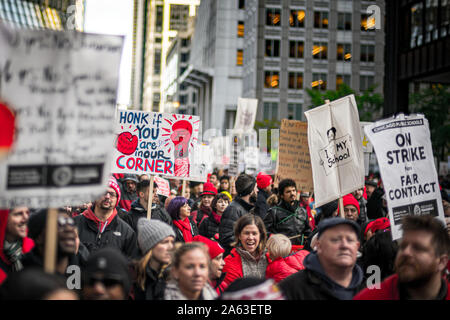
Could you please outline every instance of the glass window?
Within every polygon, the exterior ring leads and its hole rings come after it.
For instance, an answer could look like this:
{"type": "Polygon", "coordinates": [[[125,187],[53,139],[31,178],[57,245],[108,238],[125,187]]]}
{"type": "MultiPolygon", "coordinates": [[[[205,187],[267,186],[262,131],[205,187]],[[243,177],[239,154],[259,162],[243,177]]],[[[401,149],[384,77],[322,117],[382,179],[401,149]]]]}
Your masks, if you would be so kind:
{"type": "Polygon", "coordinates": [[[352,22],[351,24],[352,14],[350,13],[338,13],[338,30],[351,30],[352,28],[352,22]]]}
{"type": "Polygon", "coordinates": [[[314,28],[328,29],[328,12],[319,11],[315,11],[314,14],[314,28]]]}
{"type": "Polygon", "coordinates": [[[238,8],[241,9],[245,9],[245,0],[238,0],[238,8]]]}
{"type": "Polygon", "coordinates": [[[374,62],[375,58],[375,49],[374,45],[361,45],[361,56],[360,58],[361,62],[374,62]]]}
{"type": "Polygon", "coordinates": [[[243,51],[242,49],[238,49],[237,52],[237,59],[236,63],[238,66],[242,66],[243,64],[243,51]]]}
{"type": "Polygon", "coordinates": [[[317,42],[319,43],[314,43],[313,46],[312,54],[314,59],[326,60],[327,58],[327,43],[323,42],[317,42]]]}
{"type": "Polygon", "coordinates": [[[154,73],[155,75],[159,75],[161,71],[161,50],[155,50],[154,57],[154,73]]]}
{"type": "Polygon", "coordinates": [[[277,120],[278,118],[278,103],[274,102],[264,102],[264,112],[263,117],[264,115],[264,120],[277,120]]]}
{"type": "Polygon", "coordinates": [[[238,37],[240,38],[244,37],[244,21],[238,21],[237,34],[238,37]]]}
{"type": "Polygon", "coordinates": [[[276,8],[267,8],[266,11],[266,25],[271,26],[281,26],[281,10],[276,8]]]}
{"type": "Polygon", "coordinates": [[[288,106],[288,119],[293,120],[302,120],[302,104],[296,103],[289,103],[288,106]]]}
{"type": "Polygon", "coordinates": [[[274,39],[266,39],[265,42],[265,56],[268,57],[279,57],[279,54],[280,40],[274,39]]]}
{"type": "Polygon", "coordinates": [[[288,85],[289,89],[302,89],[303,87],[303,73],[299,72],[289,72],[288,77],[288,85]]]}
{"type": "Polygon", "coordinates": [[[336,89],[340,89],[338,88],[343,84],[345,84],[350,87],[351,85],[350,79],[351,81],[350,75],[345,75],[339,74],[337,75],[336,76],[336,89]]]}
{"type": "Polygon", "coordinates": [[[371,15],[369,19],[369,15],[365,14],[361,14],[361,31],[375,31],[376,22],[375,21],[375,17],[371,15]]]}
{"type": "Polygon", "coordinates": [[[303,28],[304,28],[305,18],[305,11],[303,10],[291,10],[290,12],[289,21],[290,27],[303,28]]]}
{"type": "Polygon", "coordinates": [[[318,90],[326,90],[327,85],[327,74],[325,73],[313,73],[313,81],[311,84],[312,88],[318,90]]]}
{"type": "Polygon", "coordinates": [[[290,41],[290,52],[289,56],[292,58],[304,58],[304,42],[302,41],[290,41]]]}
{"type": "Polygon", "coordinates": [[[156,8],[156,20],[155,24],[156,28],[156,32],[162,32],[163,20],[163,6],[161,5],[157,5],[156,8]]]}
{"type": "Polygon", "coordinates": [[[351,52],[351,44],[339,44],[338,42],[337,47],[337,60],[340,61],[347,61],[351,60],[352,55],[351,52]]]}
{"type": "Polygon", "coordinates": [[[367,76],[361,75],[360,78],[360,91],[365,91],[369,89],[369,88],[373,86],[374,82],[374,76],[367,76]]]}
{"type": "Polygon", "coordinates": [[[278,88],[279,86],[279,72],[277,71],[265,71],[265,80],[264,87],[267,88],[278,88]]]}

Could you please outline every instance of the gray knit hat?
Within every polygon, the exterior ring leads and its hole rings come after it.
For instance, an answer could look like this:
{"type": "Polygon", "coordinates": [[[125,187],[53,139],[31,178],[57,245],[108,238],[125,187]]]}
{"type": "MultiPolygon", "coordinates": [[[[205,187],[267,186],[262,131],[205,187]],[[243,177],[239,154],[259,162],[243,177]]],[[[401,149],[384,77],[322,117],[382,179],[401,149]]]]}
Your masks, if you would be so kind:
{"type": "Polygon", "coordinates": [[[142,218],[138,220],[137,231],[138,229],[138,244],[141,251],[144,255],[161,241],[165,239],[166,237],[171,236],[175,238],[175,234],[172,228],[167,224],[161,221],[152,219],[150,220],[146,218],[142,218]]]}

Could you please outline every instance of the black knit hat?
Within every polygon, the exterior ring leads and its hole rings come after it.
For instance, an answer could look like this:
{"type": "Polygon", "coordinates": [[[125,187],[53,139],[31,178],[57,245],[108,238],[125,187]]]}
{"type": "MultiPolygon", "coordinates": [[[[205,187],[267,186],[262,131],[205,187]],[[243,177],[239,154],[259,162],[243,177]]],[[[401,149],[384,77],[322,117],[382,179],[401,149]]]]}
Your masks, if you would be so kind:
{"type": "Polygon", "coordinates": [[[335,212],[338,208],[338,201],[336,200],[334,200],[319,207],[322,213],[322,217],[327,218],[331,217],[334,211],[335,212]]]}
{"type": "Polygon", "coordinates": [[[239,198],[245,196],[249,194],[253,191],[256,184],[256,179],[253,177],[249,175],[244,173],[244,174],[239,175],[235,183],[236,190],[238,194],[239,198]]]}
{"type": "Polygon", "coordinates": [[[86,263],[84,274],[84,280],[88,281],[90,277],[96,274],[101,274],[105,278],[111,278],[120,281],[123,286],[126,297],[127,296],[131,287],[131,277],[127,259],[123,255],[119,250],[111,247],[106,247],[97,251],[90,255],[86,263]]]}
{"type": "Polygon", "coordinates": [[[36,211],[31,213],[27,224],[28,226],[28,237],[34,240],[36,240],[46,227],[47,215],[47,209],[40,209],[36,211]]]}

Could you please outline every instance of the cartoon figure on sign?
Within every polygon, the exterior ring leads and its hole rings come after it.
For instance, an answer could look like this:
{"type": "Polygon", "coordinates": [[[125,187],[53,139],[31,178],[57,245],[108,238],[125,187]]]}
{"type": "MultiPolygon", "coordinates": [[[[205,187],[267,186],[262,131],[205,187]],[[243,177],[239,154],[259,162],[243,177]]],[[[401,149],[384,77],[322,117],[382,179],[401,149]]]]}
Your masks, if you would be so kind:
{"type": "Polygon", "coordinates": [[[118,151],[126,155],[130,155],[132,154],[136,151],[138,144],[138,137],[134,135],[133,135],[129,132],[122,132],[122,133],[118,135],[117,142],[116,146],[118,151]]]}
{"type": "Polygon", "coordinates": [[[15,133],[15,117],[14,113],[7,105],[0,102],[0,158],[6,155],[11,149],[13,145],[15,133]]]}
{"type": "Polygon", "coordinates": [[[184,177],[189,175],[189,144],[192,133],[192,126],[190,122],[185,120],[179,120],[173,124],[172,129],[172,133],[170,136],[171,141],[174,143],[175,149],[175,158],[174,167],[175,175],[184,177]]]}

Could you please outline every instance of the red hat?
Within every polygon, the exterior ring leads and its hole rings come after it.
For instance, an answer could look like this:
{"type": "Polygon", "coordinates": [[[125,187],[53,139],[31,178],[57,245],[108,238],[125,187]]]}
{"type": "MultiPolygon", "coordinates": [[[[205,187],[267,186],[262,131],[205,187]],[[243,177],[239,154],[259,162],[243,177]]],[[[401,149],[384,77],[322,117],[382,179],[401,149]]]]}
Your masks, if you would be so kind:
{"type": "Polygon", "coordinates": [[[351,194],[348,194],[343,197],[343,204],[344,208],[348,205],[353,205],[357,208],[358,212],[358,216],[360,213],[360,208],[358,200],[351,194]]]}
{"type": "Polygon", "coordinates": [[[203,191],[200,195],[200,196],[207,195],[211,195],[215,196],[217,194],[217,190],[211,182],[206,182],[203,186],[203,191]]]}
{"type": "Polygon", "coordinates": [[[259,172],[256,179],[258,188],[263,189],[267,187],[271,184],[272,184],[272,180],[271,176],[266,174],[262,172],[259,172]]]}
{"type": "Polygon", "coordinates": [[[117,198],[116,207],[119,203],[121,195],[120,186],[118,184],[116,179],[112,176],[111,176],[108,182],[108,186],[114,189],[117,194],[117,198]]]}
{"type": "Polygon", "coordinates": [[[368,223],[365,230],[364,234],[365,236],[370,229],[373,233],[374,233],[379,230],[385,230],[389,228],[390,228],[390,222],[388,218],[382,217],[368,223]]]}
{"type": "Polygon", "coordinates": [[[199,235],[198,235],[193,238],[193,241],[201,242],[207,245],[209,253],[211,259],[213,259],[219,255],[219,254],[224,253],[225,250],[222,248],[218,242],[211,240],[203,236],[199,235]]]}

